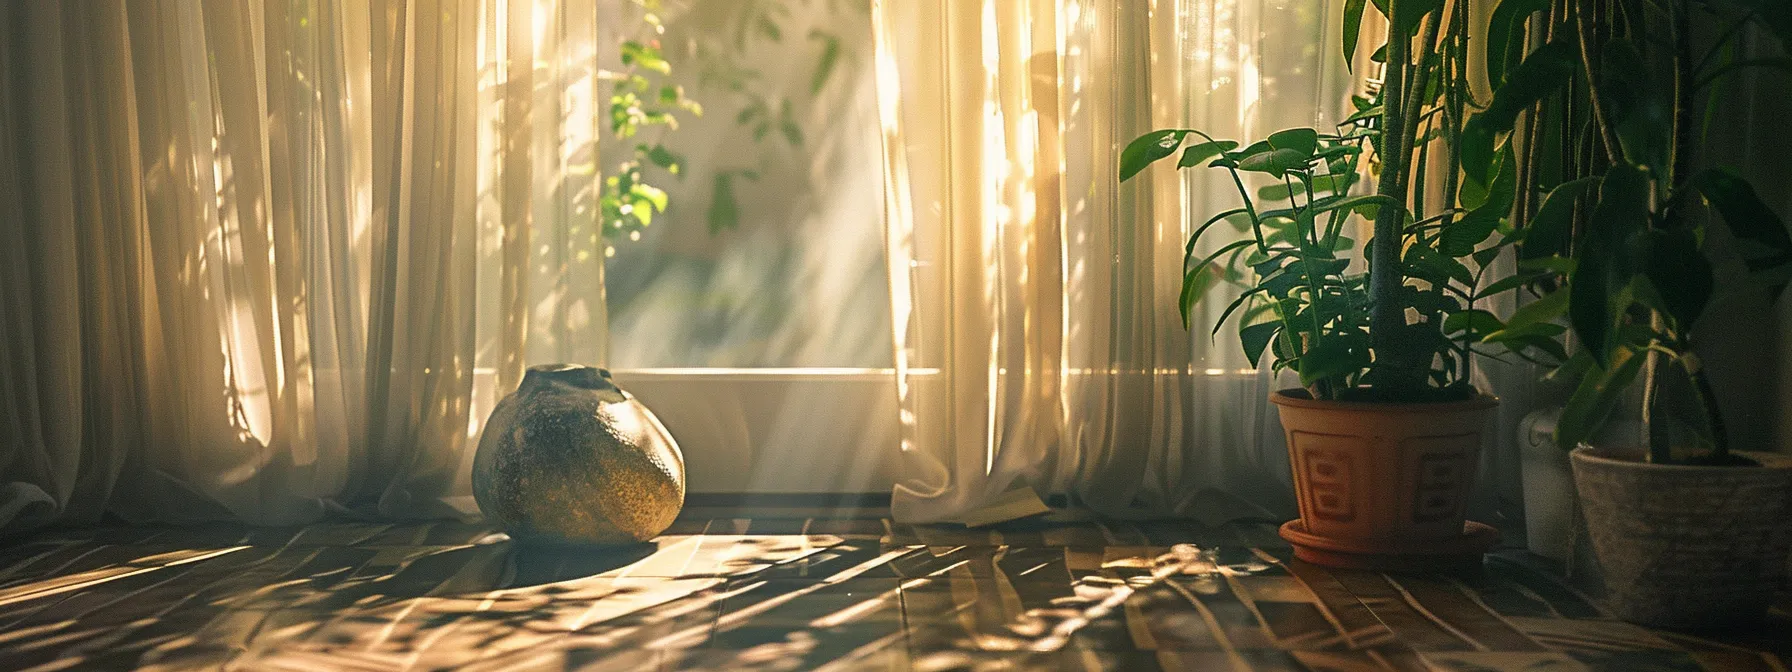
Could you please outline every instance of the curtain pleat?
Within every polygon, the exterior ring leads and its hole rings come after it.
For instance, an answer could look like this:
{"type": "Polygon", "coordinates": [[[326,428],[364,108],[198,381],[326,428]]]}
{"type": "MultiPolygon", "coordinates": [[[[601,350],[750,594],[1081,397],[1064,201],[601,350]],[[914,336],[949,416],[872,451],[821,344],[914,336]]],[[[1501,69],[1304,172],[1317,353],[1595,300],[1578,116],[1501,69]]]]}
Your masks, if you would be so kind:
{"type": "Polygon", "coordinates": [[[602,364],[601,254],[581,264],[543,264],[534,241],[587,235],[584,250],[597,246],[594,209],[573,213],[595,180],[596,8],[544,0],[322,0],[306,3],[217,3],[194,0],[5,3],[0,17],[0,369],[0,534],[114,514],[131,521],[229,518],[268,524],[302,523],[333,512],[396,518],[471,515],[466,474],[483,417],[529,363],[554,354],[602,364]],[[530,324],[552,325],[562,347],[547,353],[530,342],[530,324]]]}
{"type": "Polygon", "coordinates": [[[1026,2],[923,1],[874,3],[886,171],[886,211],[905,471],[895,490],[895,515],[902,520],[975,522],[1038,511],[1040,495],[1064,494],[1083,507],[1116,516],[1188,515],[1218,520],[1254,515],[1275,516],[1293,510],[1279,428],[1265,400],[1276,382],[1245,362],[1229,329],[1208,337],[1224,301],[1202,304],[1187,331],[1178,313],[1184,243],[1193,226],[1236,199],[1222,176],[1159,168],[1120,185],[1115,174],[1119,150],[1134,137],[1156,128],[1199,128],[1217,136],[1242,139],[1341,117],[1352,85],[1334,38],[1339,18],[1330,3],[1253,0],[1030,0],[1026,2]]]}

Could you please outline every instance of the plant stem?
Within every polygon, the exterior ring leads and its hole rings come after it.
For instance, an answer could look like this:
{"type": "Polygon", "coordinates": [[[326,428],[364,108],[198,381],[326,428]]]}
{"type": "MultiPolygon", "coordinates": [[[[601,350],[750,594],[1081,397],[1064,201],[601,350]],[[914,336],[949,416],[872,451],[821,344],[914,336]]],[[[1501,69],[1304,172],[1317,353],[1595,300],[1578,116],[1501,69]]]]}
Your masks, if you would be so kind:
{"type": "Polygon", "coordinates": [[[1716,400],[1715,392],[1702,366],[1687,364],[1687,358],[1681,358],[1683,366],[1689,369],[1688,373],[1694,384],[1695,394],[1703,410],[1709,425],[1713,446],[1711,454],[1714,464],[1725,464],[1724,458],[1729,455],[1729,440],[1726,427],[1716,400]]]}
{"type": "MultiPolygon", "coordinates": [[[[1374,225],[1371,251],[1373,259],[1370,269],[1370,323],[1371,347],[1378,360],[1400,360],[1396,353],[1402,345],[1401,330],[1405,320],[1405,306],[1399,301],[1401,240],[1401,229],[1405,215],[1404,208],[1384,206],[1378,212],[1374,225]]],[[[1404,180],[1407,150],[1403,142],[1405,132],[1403,107],[1405,90],[1404,78],[1409,60],[1410,39],[1393,33],[1388,39],[1382,100],[1384,108],[1381,125],[1382,168],[1376,192],[1403,204],[1406,199],[1404,180]]],[[[1399,26],[1407,10],[1403,0],[1387,0],[1387,13],[1390,26],[1399,26]]]]}
{"type": "MultiPolygon", "coordinates": [[[[1661,413],[1659,387],[1659,372],[1662,353],[1653,347],[1646,351],[1640,421],[1647,441],[1647,458],[1650,463],[1664,464],[1673,463],[1672,449],[1665,420],[1661,413]]],[[[1658,333],[1663,329],[1663,319],[1656,313],[1651,315],[1651,328],[1658,333]]]]}
{"type": "Polygon", "coordinates": [[[1576,35],[1582,63],[1589,89],[1589,99],[1596,126],[1604,143],[1605,155],[1609,162],[1615,163],[1622,159],[1622,147],[1614,131],[1608,123],[1601,101],[1603,100],[1598,84],[1591,49],[1589,45],[1591,27],[1589,17],[1586,16],[1587,3],[1579,3],[1574,11],[1576,27],[1576,35]]]}

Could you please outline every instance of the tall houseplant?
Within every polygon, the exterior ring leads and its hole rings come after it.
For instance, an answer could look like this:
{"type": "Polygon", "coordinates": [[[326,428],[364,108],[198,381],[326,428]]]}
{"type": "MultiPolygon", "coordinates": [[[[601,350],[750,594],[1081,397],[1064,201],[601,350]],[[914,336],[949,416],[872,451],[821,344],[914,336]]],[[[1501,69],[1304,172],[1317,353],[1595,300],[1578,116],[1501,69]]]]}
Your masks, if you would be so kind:
{"type": "MultiPolygon", "coordinates": [[[[1303,559],[1336,566],[1410,567],[1477,558],[1496,536],[1490,527],[1464,521],[1468,492],[1478,460],[1481,431],[1497,402],[1469,385],[1475,353],[1492,339],[1521,351],[1558,352],[1561,327],[1540,320],[1515,326],[1485,309],[1486,299],[1524,284],[1523,277],[1487,282],[1488,268],[1523,239],[1507,217],[1515,204],[1516,164],[1509,145],[1473,144],[1509,126],[1525,96],[1515,92],[1482,104],[1468,88],[1470,9],[1465,1],[1391,0],[1373,3],[1393,37],[1376,53],[1385,64],[1379,86],[1335,129],[1288,129],[1246,146],[1189,129],[1160,130],[1138,137],[1122,153],[1119,175],[1125,181],[1153,162],[1175,156],[1179,167],[1207,166],[1227,171],[1243,202],[1241,207],[1212,215],[1190,238],[1181,301],[1183,316],[1216,286],[1231,283],[1243,288],[1218,322],[1236,318],[1247,357],[1255,364],[1267,348],[1274,369],[1297,372],[1303,388],[1275,393],[1288,440],[1302,518],[1282,528],[1303,559]],[[1374,222],[1359,265],[1346,253],[1357,244],[1348,235],[1353,218],[1374,222]],[[1201,245],[1224,222],[1237,236],[1218,245],[1201,245]],[[1352,194],[1354,186],[1373,180],[1374,193],[1352,194]],[[1442,199],[1426,200],[1441,185],[1442,199]]],[[[1343,43],[1347,59],[1354,55],[1370,4],[1353,0],[1346,3],[1343,43]]]]}
{"type": "Polygon", "coordinates": [[[1530,83],[1553,97],[1530,111],[1532,179],[1520,188],[1547,194],[1529,218],[1526,257],[1543,318],[1566,317],[1578,346],[1551,376],[1576,384],[1557,426],[1556,441],[1573,452],[1575,479],[1594,549],[1608,580],[1614,610],[1632,620],[1667,627],[1713,626],[1759,618],[1784,580],[1792,532],[1792,461],[1777,455],[1733,449],[1712,383],[1694,347],[1693,329],[1716,294],[1760,282],[1776,297],[1792,271],[1792,234],[1741,175],[1725,168],[1697,168],[1693,138],[1715,124],[1734,123],[1717,91],[1730,76],[1756,65],[1792,70],[1782,40],[1792,29],[1792,6],[1751,0],[1664,0],[1643,11],[1632,2],[1508,2],[1514,24],[1535,13],[1555,38],[1529,53],[1526,64],[1548,62],[1561,76],[1530,83]],[[1630,451],[1595,438],[1635,382],[1641,384],[1642,451],[1630,451]],[[1728,275],[1714,270],[1711,242],[1721,228],[1749,273],[1728,275]],[[1743,57],[1737,43],[1749,29],[1779,35],[1781,53],[1743,57]],[[1695,35],[1717,36],[1695,51],[1695,35]]]}

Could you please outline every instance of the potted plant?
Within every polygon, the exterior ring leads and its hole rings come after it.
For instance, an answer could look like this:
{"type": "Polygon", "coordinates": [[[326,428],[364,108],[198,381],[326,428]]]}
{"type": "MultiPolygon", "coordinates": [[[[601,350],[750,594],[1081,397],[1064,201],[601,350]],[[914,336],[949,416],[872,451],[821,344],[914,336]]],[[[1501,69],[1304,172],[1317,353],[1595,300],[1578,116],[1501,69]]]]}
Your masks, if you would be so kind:
{"type": "MultiPolygon", "coordinates": [[[[1465,3],[1377,2],[1394,37],[1377,53],[1386,64],[1380,87],[1335,129],[1290,128],[1244,146],[1191,129],[1158,130],[1138,137],[1122,153],[1118,177],[1126,181],[1150,163],[1174,156],[1180,168],[1204,166],[1225,171],[1239,192],[1241,206],[1214,214],[1189,237],[1180,305],[1186,327],[1190,309],[1220,285],[1242,288],[1215,325],[1235,319],[1245,353],[1254,366],[1267,349],[1274,369],[1298,373],[1302,387],[1274,393],[1288,441],[1301,517],[1281,528],[1303,560],[1334,566],[1398,569],[1473,562],[1498,538],[1493,528],[1464,520],[1485,426],[1498,400],[1471,387],[1475,351],[1495,331],[1505,331],[1508,346],[1559,350],[1559,326],[1540,323],[1515,330],[1484,307],[1488,298],[1523,285],[1523,277],[1487,283],[1489,266],[1523,238],[1508,225],[1517,175],[1510,147],[1483,153],[1477,170],[1463,170],[1472,99],[1467,86],[1469,14],[1465,3]],[[1355,218],[1374,223],[1358,262],[1351,258],[1355,218]],[[1367,175],[1374,180],[1374,193],[1352,193],[1367,175]],[[1425,197],[1441,181],[1442,200],[1425,197]]],[[[1343,39],[1347,59],[1354,53],[1366,2],[1348,2],[1343,39]]],[[[1505,106],[1516,109],[1522,98],[1509,95],[1505,106]]]]}
{"type": "Polygon", "coordinates": [[[1539,318],[1566,317],[1578,346],[1551,376],[1576,383],[1554,432],[1557,445],[1570,449],[1576,490],[1613,610],[1627,620],[1663,627],[1718,627],[1761,618],[1774,594],[1784,586],[1792,537],[1792,459],[1771,453],[1737,450],[1730,443],[1714,389],[1694,347],[1693,330],[1716,294],[1759,282],[1776,298],[1792,269],[1792,234],[1740,175],[1720,168],[1693,169],[1693,110],[1705,111],[1703,124],[1729,123],[1715,88],[1744,66],[1792,64],[1784,56],[1740,58],[1733,42],[1752,23],[1783,32],[1792,26],[1792,16],[1776,3],[1738,2],[1666,3],[1624,20],[1608,20],[1589,5],[1553,13],[1558,41],[1535,50],[1525,63],[1546,59],[1568,66],[1559,82],[1529,82],[1533,88],[1569,87],[1565,108],[1583,110],[1582,117],[1557,113],[1555,125],[1567,145],[1592,149],[1556,180],[1527,226],[1530,284],[1541,291],[1539,318]],[[1633,383],[1640,383],[1641,450],[1608,443],[1598,434],[1633,383]],[[1747,274],[1720,274],[1711,262],[1720,222],[1747,274]],[[1719,23],[1718,40],[1696,59],[1690,45],[1696,20],[1719,23]]]}

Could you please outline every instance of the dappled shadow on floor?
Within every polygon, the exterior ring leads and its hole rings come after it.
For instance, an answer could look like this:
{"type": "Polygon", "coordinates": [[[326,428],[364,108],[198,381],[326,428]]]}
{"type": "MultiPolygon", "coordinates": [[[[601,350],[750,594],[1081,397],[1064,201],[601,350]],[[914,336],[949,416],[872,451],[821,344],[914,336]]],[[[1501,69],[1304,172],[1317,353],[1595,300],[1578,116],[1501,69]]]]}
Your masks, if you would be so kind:
{"type": "Polygon", "coordinates": [[[1478,577],[1410,576],[1327,570],[1289,560],[1267,525],[1208,529],[1180,521],[1063,524],[1037,520],[992,530],[905,526],[883,520],[732,519],[682,522],[650,544],[599,548],[520,545],[480,527],[454,523],[411,525],[336,524],[293,528],[121,528],[52,533],[0,548],[0,666],[319,668],[809,669],[828,665],[907,669],[1285,669],[1371,666],[1403,668],[1716,669],[1749,661],[1769,667],[1782,659],[1748,646],[1649,630],[1615,621],[1571,588],[1524,564],[1494,557],[1478,577]]]}

